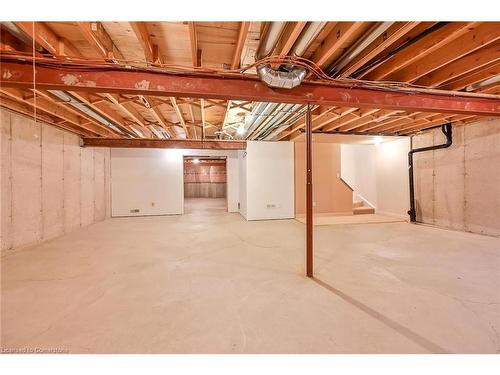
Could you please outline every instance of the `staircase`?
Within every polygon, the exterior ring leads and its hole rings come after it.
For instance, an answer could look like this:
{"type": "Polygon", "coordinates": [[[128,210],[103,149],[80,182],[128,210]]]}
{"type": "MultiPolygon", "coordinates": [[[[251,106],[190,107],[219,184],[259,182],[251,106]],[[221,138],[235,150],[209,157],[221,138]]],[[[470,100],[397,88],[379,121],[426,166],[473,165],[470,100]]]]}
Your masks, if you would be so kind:
{"type": "Polygon", "coordinates": [[[358,201],[354,201],[353,204],[353,213],[354,215],[367,214],[373,214],[375,213],[375,209],[372,207],[366,205],[364,201],[360,200],[358,201]]]}

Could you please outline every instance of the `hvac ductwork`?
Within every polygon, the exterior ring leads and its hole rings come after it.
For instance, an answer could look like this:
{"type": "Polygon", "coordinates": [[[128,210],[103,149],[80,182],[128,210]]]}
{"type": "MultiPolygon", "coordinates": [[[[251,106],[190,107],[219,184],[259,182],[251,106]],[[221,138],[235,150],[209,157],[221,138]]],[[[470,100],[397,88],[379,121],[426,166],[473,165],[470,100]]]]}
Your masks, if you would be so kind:
{"type": "MultiPolygon", "coordinates": [[[[261,80],[271,87],[291,89],[301,84],[307,73],[306,69],[290,65],[284,66],[277,70],[272,68],[269,64],[264,64],[257,67],[257,72],[261,80]]],[[[256,53],[256,60],[260,60],[266,57],[270,56],[278,41],[285,27],[285,22],[272,22],[256,53]]],[[[293,56],[300,57],[326,24],[326,22],[311,22],[307,27],[305,31],[293,49],[291,55],[293,56]]]]}

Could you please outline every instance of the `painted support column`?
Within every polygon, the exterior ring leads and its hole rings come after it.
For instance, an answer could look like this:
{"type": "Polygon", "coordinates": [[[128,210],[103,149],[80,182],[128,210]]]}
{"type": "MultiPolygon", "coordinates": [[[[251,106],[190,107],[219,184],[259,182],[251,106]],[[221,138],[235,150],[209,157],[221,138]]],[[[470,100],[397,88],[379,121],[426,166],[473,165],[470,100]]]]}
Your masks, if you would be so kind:
{"type": "Polygon", "coordinates": [[[306,189],[306,273],[307,277],[313,277],[313,196],[312,173],[312,132],[311,109],[310,105],[308,105],[306,116],[306,189]]]}

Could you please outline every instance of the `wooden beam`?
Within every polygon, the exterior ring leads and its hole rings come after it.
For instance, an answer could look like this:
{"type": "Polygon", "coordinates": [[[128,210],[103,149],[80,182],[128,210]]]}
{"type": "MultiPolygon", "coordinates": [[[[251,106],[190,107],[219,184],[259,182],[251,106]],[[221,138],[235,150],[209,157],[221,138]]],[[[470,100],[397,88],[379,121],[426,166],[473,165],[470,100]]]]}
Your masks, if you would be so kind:
{"type": "Polygon", "coordinates": [[[118,51],[113,42],[111,38],[105,30],[101,22],[77,22],[78,25],[84,37],[88,42],[96,51],[100,56],[106,59],[123,59],[123,55],[118,51]]]}
{"type": "Polygon", "coordinates": [[[148,32],[147,27],[145,22],[130,22],[131,26],[144,52],[146,61],[151,63],[155,62],[154,56],[156,47],[154,47],[148,32]]]}
{"type": "Polygon", "coordinates": [[[170,99],[171,103],[184,130],[186,138],[189,138],[189,134],[188,129],[185,122],[183,115],[178,105],[175,97],[170,97],[170,99]]]}
{"type": "Polygon", "coordinates": [[[464,76],[478,69],[500,62],[500,43],[496,43],[488,47],[482,48],[455,61],[446,65],[442,68],[434,71],[422,77],[416,81],[416,84],[429,87],[436,87],[448,81],[457,79],[457,77],[464,76]]]}
{"type": "Polygon", "coordinates": [[[41,90],[33,90],[39,96],[41,96],[49,100],[49,101],[62,108],[64,108],[68,111],[86,120],[91,123],[95,124],[97,128],[95,129],[103,129],[101,130],[110,136],[114,137],[118,136],[122,136],[122,134],[113,130],[95,119],[66,102],[62,101],[51,93],[41,90]]]}
{"type": "Polygon", "coordinates": [[[138,111],[134,108],[128,103],[121,103],[117,95],[109,94],[105,93],[102,95],[112,103],[117,106],[119,110],[127,116],[134,122],[142,127],[146,127],[144,120],[138,111]]]}
{"type": "Polygon", "coordinates": [[[241,22],[236,45],[231,66],[231,69],[237,69],[240,67],[242,50],[243,50],[250,25],[250,22],[241,22]]]}
{"type": "Polygon", "coordinates": [[[367,63],[392,45],[421,23],[419,22],[397,22],[384,33],[380,36],[358,56],[345,67],[344,67],[340,73],[340,77],[347,77],[351,75],[367,63]]]}
{"type": "MultiPolygon", "coordinates": [[[[173,136],[168,127],[167,121],[164,117],[163,114],[158,107],[158,106],[154,105],[150,105],[148,109],[153,116],[159,124],[167,133],[170,137],[175,138],[176,136],[175,132],[174,132],[173,136]]],[[[149,96],[145,98],[151,103],[152,103],[153,99],[149,96]]]]}
{"type": "Polygon", "coordinates": [[[465,88],[470,85],[481,82],[489,78],[500,74],[500,63],[495,63],[484,67],[475,72],[471,73],[464,77],[460,77],[456,79],[452,79],[451,81],[447,81],[445,84],[440,86],[440,89],[451,90],[461,90],[465,88]]]}
{"type": "Polygon", "coordinates": [[[342,50],[348,46],[347,44],[351,37],[364,30],[368,26],[363,22],[338,22],[313,55],[312,60],[313,61],[322,68],[326,68],[331,63],[334,58],[340,54],[342,50]]]}
{"type": "Polygon", "coordinates": [[[198,47],[198,43],[196,27],[196,23],[194,22],[188,22],[189,33],[190,39],[191,53],[192,63],[193,67],[197,67],[201,66],[201,62],[199,57],[200,55],[198,47]]]}
{"type": "MultiPolygon", "coordinates": [[[[59,118],[52,115],[48,114],[39,108],[37,108],[37,120],[52,125],[67,131],[77,134],[81,136],[95,136],[95,133],[90,132],[80,127],[68,122],[64,120],[55,121],[59,118]]],[[[6,108],[12,111],[22,114],[31,118],[33,118],[34,113],[33,106],[26,103],[27,102],[22,102],[9,96],[7,96],[0,91],[0,107],[6,108]]]]}
{"type": "Polygon", "coordinates": [[[388,75],[413,63],[425,57],[429,54],[439,49],[448,43],[469,32],[470,27],[479,24],[472,22],[451,22],[438,30],[417,41],[391,57],[382,64],[371,71],[364,72],[359,78],[374,80],[380,80],[385,79],[388,75]]]}
{"type": "Polygon", "coordinates": [[[427,74],[440,68],[464,56],[488,45],[500,40],[500,31],[497,23],[488,22],[478,24],[472,28],[468,32],[430,54],[426,58],[415,62],[387,76],[386,79],[391,81],[408,82],[413,82],[427,74]]]}
{"type": "Polygon", "coordinates": [[[231,150],[246,150],[246,141],[226,140],[184,140],[144,139],[131,139],[109,138],[83,138],[84,146],[101,147],[112,147],[135,148],[172,148],[195,149],[208,149],[231,150]]]}
{"type": "Polygon", "coordinates": [[[33,39],[35,43],[42,47],[53,55],[62,55],[74,57],[78,57],[82,55],[78,51],[70,42],[56,34],[46,25],[42,22],[34,22],[34,30],[33,27],[33,22],[15,22],[16,26],[33,39]]]}
{"type": "MultiPolygon", "coordinates": [[[[37,95],[36,102],[36,109],[39,109],[51,115],[62,119],[87,131],[97,135],[112,137],[117,136],[112,132],[102,127],[98,126],[93,123],[83,122],[82,117],[71,112],[62,104],[54,102],[44,97],[37,95]]],[[[16,89],[1,87],[0,92],[14,100],[24,103],[28,103],[33,106],[35,105],[35,97],[29,98],[24,97],[22,91],[16,89]]]]}
{"type": "MultiPolygon", "coordinates": [[[[59,66],[51,67],[46,64],[37,66],[37,77],[36,84],[38,89],[54,89],[91,92],[124,93],[138,95],[224,99],[299,104],[309,104],[329,106],[388,109],[441,113],[466,114],[484,116],[500,116],[500,103],[496,97],[483,97],[473,94],[469,95],[414,88],[408,89],[373,88],[368,85],[352,83],[347,86],[321,83],[307,82],[293,89],[274,89],[257,80],[244,77],[233,78],[200,74],[188,74],[182,75],[125,69],[107,68],[105,74],[92,69],[75,71],[68,67],[59,66]]],[[[28,61],[7,61],[2,56],[0,70],[0,82],[3,87],[17,87],[29,89],[33,86],[32,64],[28,61]]]]}
{"type": "Polygon", "coordinates": [[[204,99],[200,99],[202,123],[202,132],[201,139],[204,140],[205,138],[205,132],[206,120],[205,107],[205,103],[204,99]]]}
{"type": "Polygon", "coordinates": [[[288,55],[288,54],[303,30],[307,23],[308,22],[289,22],[285,28],[283,35],[280,39],[276,47],[274,54],[277,55],[288,55]]]}

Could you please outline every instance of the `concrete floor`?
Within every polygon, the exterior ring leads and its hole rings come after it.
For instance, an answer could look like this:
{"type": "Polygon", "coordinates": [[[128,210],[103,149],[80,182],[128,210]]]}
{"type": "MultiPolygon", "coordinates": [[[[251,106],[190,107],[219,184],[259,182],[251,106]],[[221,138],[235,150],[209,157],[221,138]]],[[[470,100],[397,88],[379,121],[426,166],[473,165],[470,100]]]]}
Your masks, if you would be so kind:
{"type": "Polygon", "coordinates": [[[500,353],[500,239],[403,223],[320,226],[315,229],[315,280],[304,277],[304,225],[295,220],[247,222],[238,214],[227,213],[220,202],[203,211],[204,201],[187,202],[184,216],[120,218],[100,222],[51,241],[5,254],[2,258],[2,348],[56,348],[75,353],[435,353],[500,353]]]}
{"type": "MultiPolygon", "coordinates": [[[[342,225],[347,224],[360,224],[379,223],[383,223],[404,222],[405,220],[385,215],[374,213],[376,214],[360,214],[356,215],[352,214],[350,215],[322,214],[318,214],[314,215],[313,220],[314,226],[333,225],[340,224],[342,225]]],[[[296,216],[296,220],[304,224],[306,223],[306,219],[305,215],[296,216]]]]}

